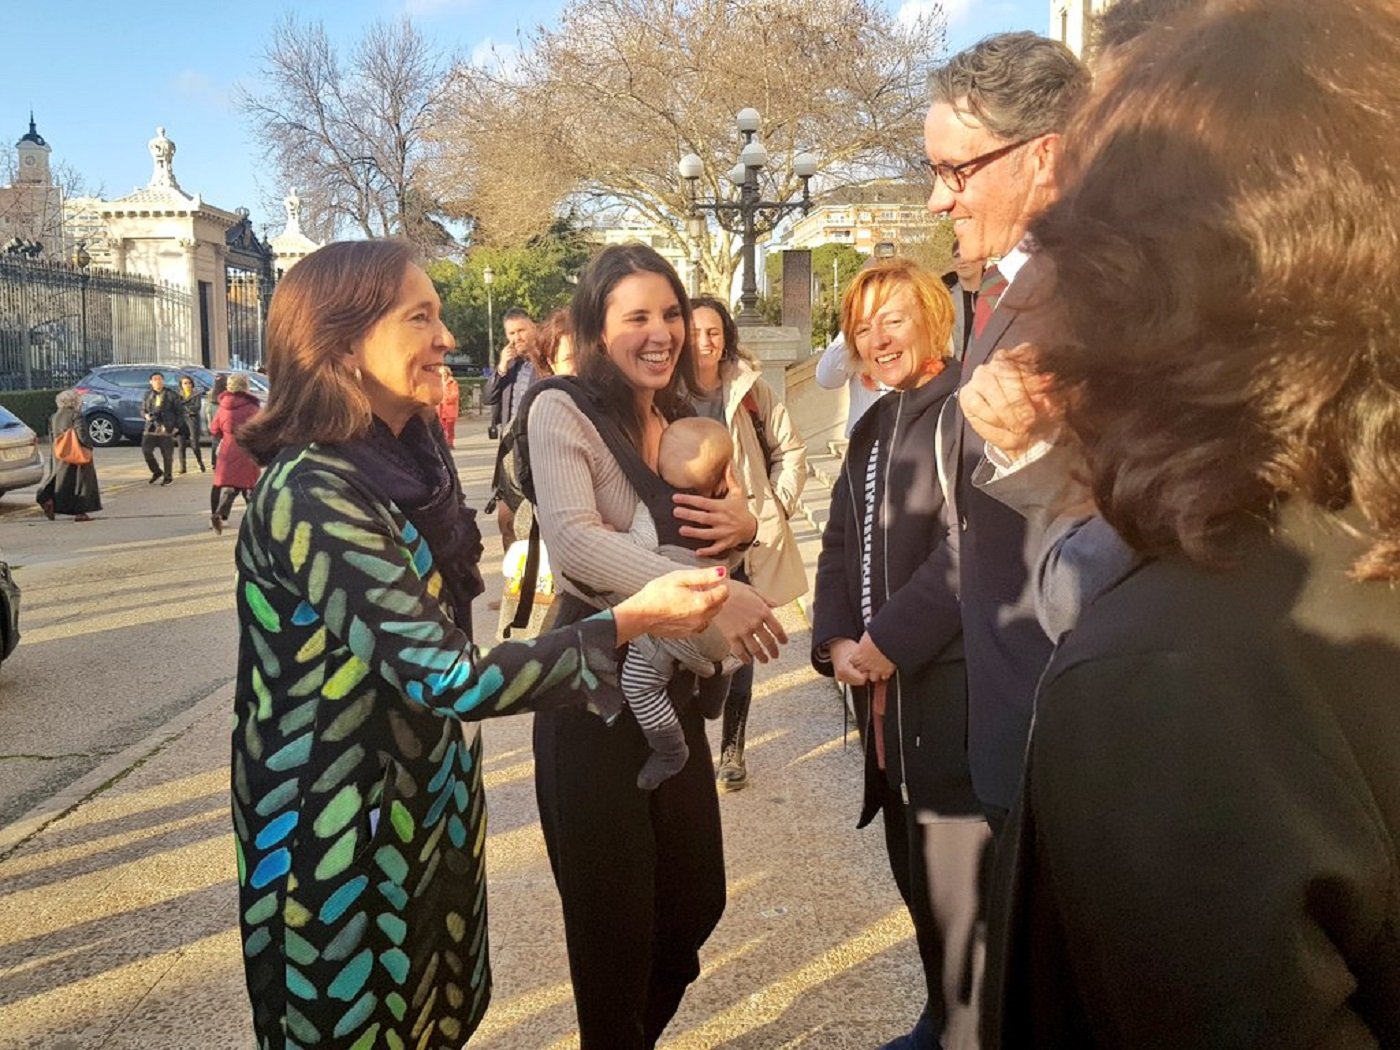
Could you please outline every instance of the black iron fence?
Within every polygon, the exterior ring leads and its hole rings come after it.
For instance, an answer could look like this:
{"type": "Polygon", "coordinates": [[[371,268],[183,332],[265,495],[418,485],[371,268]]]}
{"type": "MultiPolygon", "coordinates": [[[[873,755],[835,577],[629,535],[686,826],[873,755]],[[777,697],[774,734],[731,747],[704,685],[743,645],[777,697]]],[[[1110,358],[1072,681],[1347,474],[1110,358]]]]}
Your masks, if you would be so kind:
{"type": "Polygon", "coordinates": [[[230,269],[226,272],[229,364],[231,368],[252,370],[264,363],[264,317],[270,290],[263,276],[257,273],[230,269]]]}
{"type": "Polygon", "coordinates": [[[68,388],[96,365],[127,361],[183,363],[192,362],[190,328],[194,315],[189,291],[149,278],[31,260],[15,255],[0,255],[0,390],[68,388]]]}

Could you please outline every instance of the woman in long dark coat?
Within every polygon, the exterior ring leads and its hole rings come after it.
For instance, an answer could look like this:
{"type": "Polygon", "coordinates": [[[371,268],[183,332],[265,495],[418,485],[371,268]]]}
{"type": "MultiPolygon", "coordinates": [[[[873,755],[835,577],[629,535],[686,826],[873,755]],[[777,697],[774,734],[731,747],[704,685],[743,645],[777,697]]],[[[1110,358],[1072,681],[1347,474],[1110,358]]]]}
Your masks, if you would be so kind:
{"type": "Polygon", "coordinates": [[[982,858],[991,834],[973,790],[966,749],[967,699],[954,557],[946,540],[945,504],[936,461],[937,419],[959,380],[958,363],[945,355],[953,319],[952,303],[940,280],[903,259],[873,265],[856,276],[843,303],[843,330],[863,369],[891,390],[859,419],[836,488],[818,562],[812,636],[815,669],[852,687],[865,753],[865,797],[860,826],[882,813],[891,872],[913,919],[929,1001],[914,1030],[888,1047],[975,1047],[979,952],[975,950],[982,858]]]}
{"type": "MultiPolygon", "coordinates": [[[[89,521],[91,514],[102,509],[99,486],[94,461],[83,464],[71,464],[52,455],[52,473],[49,479],[38,491],[36,499],[48,519],[53,520],[57,514],[72,515],[77,522],[89,521]]],[[[80,414],[81,397],[75,390],[69,389],[60,392],[54,399],[58,410],[50,419],[50,440],[55,440],[71,428],[83,446],[91,448],[80,414]]]]}

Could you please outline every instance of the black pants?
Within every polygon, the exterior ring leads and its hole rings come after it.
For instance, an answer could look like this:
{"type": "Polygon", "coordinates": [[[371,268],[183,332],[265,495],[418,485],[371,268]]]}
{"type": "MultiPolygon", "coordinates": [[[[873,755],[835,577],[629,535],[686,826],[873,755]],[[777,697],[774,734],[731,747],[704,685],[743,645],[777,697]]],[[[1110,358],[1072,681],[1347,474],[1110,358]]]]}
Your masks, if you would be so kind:
{"type": "Polygon", "coordinates": [[[172,467],[174,439],[172,435],[146,432],[142,437],[141,447],[147,465],[153,477],[162,475],[165,480],[172,480],[172,467]],[[157,464],[154,452],[159,447],[162,456],[163,468],[157,464]]]}
{"type": "Polygon", "coordinates": [[[177,435],[180,467],[181,474],[187,471],[187,452],[192,446],[197,465],[201,471],[205,469],[197,433],[192,436],[189,430],[180,430],[177,435]]]}
{"type": "Polygon", "coordinates": [[[921,825],[913,807],[904,803],[897,792],[883,780],[882,810],[887,850],[894,880],[912,918],[926,984],[927,1047],[963,1048],[976,1045],[976,1013],[983,973],[984,911],[990,875],[991,833],[983,821],[954,821],[921,825]]]}
{"type": "Polygon", "coordinates": [[[216,486],[211,486],[211,513],[218,514],[223,521],[227,522],[237,496],[242,495],[246,507],[249,503],[251,490],[227,486],[216,486]]]}
{"type": "Polygon", "coordinates": [[[550,861],[562,903],[570,970],[583,1050],[646,1050],[653,1047],[678,1007],[686,989],[700,974],[699,951],[723,913],[726,892],[719,810],[710,751],[701,715],[692,707],[678,711],[691,754],[685,768],[650,793],[637,788],[636,777],[650,750],[632,714],[625,710],[611,728],[588,712],[575,709],[536,713],[534,728],[537,800],[550,861]]]}

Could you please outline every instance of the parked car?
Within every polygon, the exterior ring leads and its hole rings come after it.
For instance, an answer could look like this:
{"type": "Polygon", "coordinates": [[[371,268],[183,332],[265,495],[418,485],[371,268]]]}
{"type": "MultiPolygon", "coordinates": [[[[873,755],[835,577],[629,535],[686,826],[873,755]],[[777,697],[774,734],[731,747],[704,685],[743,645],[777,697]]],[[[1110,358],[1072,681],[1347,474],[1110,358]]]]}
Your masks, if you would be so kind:
{"type": "Polygon", "coordinates": [[[8,491],[40,484],[44,477],[45,465],[36,433],[6,408],[0,405],[0,496],[8,491]]]}
{"type": "Polygon", "coordinates": [[[0,549],[0,663],[11,654],[19,640],[19,617],[20,589],[13,579],[8,563],[0,549]]]}
{"type": "MultiPolygon", "coordinates": [[[[192,378],[196,388],[202,395],[210,389],[217,374],[228,374],[193,365],[137,364],[101,365],[88,373],[75,387],[82,397],[82,416],[91,444],[100,447],[109,447],[125,439],[139,442],[144,426],[140,407],[152,373],[158,371],[165,375],[167,386],[177,391],[183,375],[192,378]]],[[[260,400],[265,399],[267,391],[266,377],[259,373],[249,371],[250,392],[260,400]]]]}

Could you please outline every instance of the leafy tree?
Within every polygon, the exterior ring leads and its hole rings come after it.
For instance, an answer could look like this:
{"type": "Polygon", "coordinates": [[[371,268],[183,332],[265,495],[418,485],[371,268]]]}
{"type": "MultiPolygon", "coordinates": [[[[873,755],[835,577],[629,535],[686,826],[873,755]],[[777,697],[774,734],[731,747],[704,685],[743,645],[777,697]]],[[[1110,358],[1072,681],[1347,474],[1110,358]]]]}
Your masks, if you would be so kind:
{"type": "Polygon", "coordinates": [[[538,27],[522,41],[520,59],[508,70],[460,66],[436,133],[441,157],[433,194],[479,219],[483,236],[507,244],[537,231],[568,201],[586,213],[627,210],[667,230],[690,254],[698,248],[705,288],[728,290],[738,263],[739,238],[711,222],[695,233],[687,229],[688,195],[675,169],[681,155],[695,151],[706,164],[698,189],[706,197],[733,197],[725,174],[736,162],[739,145],[733,114],[748,105],[760,109],[769,163],[760,176],[765,199],[789,199],[800,189],[791,159],[803,149],[819,158],[818,185],[860,182],[908,173],[918,155],[929,71],[943,51],[944,19],[936,5],[914,20],[900,20],[879,0],[763,0],[569,0],[555,27],[538,27]]]}
{"type": "Polygon", "coordinates": [[[502,343],[501,318],[506,309],[519,305],[538,320],[569,302],[578,273],[588,258],[591,249],[577,229],[562,219],[546,233],[519,247],[477,247],[462,261],[439,260],[429,263],[427,270],[443,303],[444,320],[457,342],[457,353],[477,365],[486,365],[492,339],[488,337],[488,296],[483,274],[488,266],[494,274],[489,297],[495,325],[494,346],[498,351],[502,343]]]}

